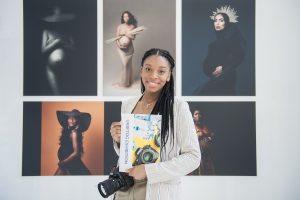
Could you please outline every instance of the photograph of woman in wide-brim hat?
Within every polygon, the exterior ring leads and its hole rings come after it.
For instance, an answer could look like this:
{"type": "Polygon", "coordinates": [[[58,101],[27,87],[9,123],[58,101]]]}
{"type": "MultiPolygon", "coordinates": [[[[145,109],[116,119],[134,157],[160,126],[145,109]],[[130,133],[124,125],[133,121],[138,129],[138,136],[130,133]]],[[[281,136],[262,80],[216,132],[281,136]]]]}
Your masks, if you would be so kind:
{"type": "Polygon", "coordinates": [[[60,124],[62,128],[60,139],[60,146],[58,152],[58,157],[59,161],[58,164],[58,168],[54,175],[91,175],[90,170],[86,166],[81,159],[81,155],[83,154],[83,134],[89,127],[91,120],[91,115],[88,113],[81,112],[78,110],[74,109],[71,111],[57,111],[57,117],[60,124]]]}

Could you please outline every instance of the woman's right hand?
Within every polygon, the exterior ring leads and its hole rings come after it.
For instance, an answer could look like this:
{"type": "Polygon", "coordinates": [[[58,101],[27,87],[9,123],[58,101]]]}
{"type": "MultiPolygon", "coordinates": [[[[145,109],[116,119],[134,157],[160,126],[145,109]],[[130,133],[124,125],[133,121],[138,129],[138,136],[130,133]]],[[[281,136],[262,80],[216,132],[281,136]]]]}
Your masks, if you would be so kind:
{"type": "Polygon", "coordinates": [[[127,48],[123,46],[119,41],[118,39],[116,42],[118,48],[121,49],[125,49],[127,48]]]}
{"type": "Polygon", "coordinates": [[[120,143],[121,131],[121,122],[112,122],[110,129],[110,131],[112,138],[115,142],[120,143]]]}
{"type": "Polygon", "coordinates": [[[214,77],[218,77],[222,75],[223,71],[223,67],[221,66],[217,66],[212,74],[213,74],[214,77]]]}

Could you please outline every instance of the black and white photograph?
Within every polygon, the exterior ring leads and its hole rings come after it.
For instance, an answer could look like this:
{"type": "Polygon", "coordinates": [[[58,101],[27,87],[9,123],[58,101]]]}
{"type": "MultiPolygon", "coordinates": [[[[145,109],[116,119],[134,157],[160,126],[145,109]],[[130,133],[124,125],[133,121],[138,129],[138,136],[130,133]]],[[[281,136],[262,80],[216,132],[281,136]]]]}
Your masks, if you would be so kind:
{"type": "Polygon", "coordinates": [[[23,95],[28,96],[97,96],[97,0],[91,0],[86,1],[76,0],[63,0],[59,1],[43,0],[23,0],[24,5],[23,9],[24,13],[24,78],[23,95]]]}

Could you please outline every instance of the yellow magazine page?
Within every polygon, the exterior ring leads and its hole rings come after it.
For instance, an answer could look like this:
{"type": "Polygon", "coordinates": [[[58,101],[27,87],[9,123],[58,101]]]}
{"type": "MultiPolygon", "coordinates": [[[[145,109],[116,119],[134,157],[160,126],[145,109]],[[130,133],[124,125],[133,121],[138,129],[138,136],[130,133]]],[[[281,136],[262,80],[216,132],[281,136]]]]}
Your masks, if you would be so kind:
{"type": "Polygon", "coordinates": [[[122,114],[121,139],[120,154],[120,158],[119,162],[120,166],[120,171],[126,171],[133,166],[143,164],[159,162],[160,160],[160,144],[161,122],[161,115],[153,115],[131,114],[122,114]]]}

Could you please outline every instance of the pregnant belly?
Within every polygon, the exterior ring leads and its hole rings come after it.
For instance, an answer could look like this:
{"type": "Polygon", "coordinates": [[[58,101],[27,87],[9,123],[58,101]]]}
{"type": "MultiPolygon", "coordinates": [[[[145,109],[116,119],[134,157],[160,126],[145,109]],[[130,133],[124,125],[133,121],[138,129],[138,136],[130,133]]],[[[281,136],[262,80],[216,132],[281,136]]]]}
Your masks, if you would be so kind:
{"type": "Polygon", "coordinates": [[[72,153],[72,149],[71,148],[61,147],[60,147],[58,151],[58,157],[60,161],[65,159],[66,158],[72,153]]]}
{"type": "Polygon", "coordinates": [[[131,41],[128,37],[124,36],[122,36],[119,40],[120,45],[126,48],[128,47],[131,41]]]}
{"type": "Polygon", "coordinates": [[[65,60],[66,54],[65,50],[61,48],[57,48],[59,49],[56,49],[52,52],[50,54],[48,60],[49,58],[49,64],[53,65],[57,65],[62,63],[65,60]]]}

